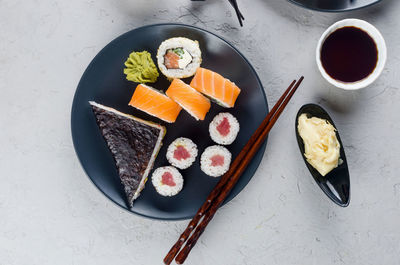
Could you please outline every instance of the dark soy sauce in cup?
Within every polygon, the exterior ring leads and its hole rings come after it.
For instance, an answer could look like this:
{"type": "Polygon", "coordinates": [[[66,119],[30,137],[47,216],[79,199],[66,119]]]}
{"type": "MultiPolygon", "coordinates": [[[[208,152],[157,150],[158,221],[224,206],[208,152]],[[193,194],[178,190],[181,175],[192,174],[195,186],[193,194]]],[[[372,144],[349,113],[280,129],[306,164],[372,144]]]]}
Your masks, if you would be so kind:
{"type": "Polygon", "coordinates": [[[363,79],[373,72],[376,66],[378,57],[378,53],[376,44],[369,34],[359,28],[350,26],[337,29],[326,38],[322,46],[320,56],[323,68],[332,78],[344,82],[355,82],[363,79]]]}

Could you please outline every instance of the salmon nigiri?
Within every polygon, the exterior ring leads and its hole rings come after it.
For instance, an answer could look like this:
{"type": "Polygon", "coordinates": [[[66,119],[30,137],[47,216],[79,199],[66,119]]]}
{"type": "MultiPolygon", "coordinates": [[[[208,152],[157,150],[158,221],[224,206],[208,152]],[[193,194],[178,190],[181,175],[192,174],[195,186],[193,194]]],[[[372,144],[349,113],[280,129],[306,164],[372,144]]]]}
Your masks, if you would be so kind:
{"type": "Polygon", "coordinates": [[[211,106],[210,101],[200,93],[196,91],[196,90],[179,79],[174,79],[165,94],[175,101],[184,109],[197,120],[204,120],[205,117],[211,106]]]}
{"type": "Polygon", "coordinates": [[[233,107],[238,96],[240,92],[240,88],[230,81],[219,74],[207,69],[203,68],[198,68],[195,75],[190,84],[190,86],[211,98],[224,107],[231,108],[233,107]]]}
{"type": "Polygon", "coordinates": [[[180,112],[182,108],[174,101],[164,94],[149,86],[143,84],[139,84],[136,88],[134,93],[129,103],[129,105],[134,107],[167,122],[171,123],[175,122],[176,119],[180,112]]]}

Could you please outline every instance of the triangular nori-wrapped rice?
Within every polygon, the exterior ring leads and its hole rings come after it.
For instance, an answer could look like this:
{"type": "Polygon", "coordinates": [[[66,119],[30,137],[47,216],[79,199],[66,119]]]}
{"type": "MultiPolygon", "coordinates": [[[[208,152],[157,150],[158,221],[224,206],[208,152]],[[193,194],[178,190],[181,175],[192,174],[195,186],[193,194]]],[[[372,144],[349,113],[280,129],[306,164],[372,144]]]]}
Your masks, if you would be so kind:
{"type": "Polygon", "coordinates": [[[164,126],[140,119],[94,102],[89,102],[96,117],[96,121],[105,140],[114,158],[120,179],[124,187],[125,191],[130,207],[132,207],[134,200],[139,196],[141,191],[144,187],[146,181],[162,143],[166,130],[164,126]]]}

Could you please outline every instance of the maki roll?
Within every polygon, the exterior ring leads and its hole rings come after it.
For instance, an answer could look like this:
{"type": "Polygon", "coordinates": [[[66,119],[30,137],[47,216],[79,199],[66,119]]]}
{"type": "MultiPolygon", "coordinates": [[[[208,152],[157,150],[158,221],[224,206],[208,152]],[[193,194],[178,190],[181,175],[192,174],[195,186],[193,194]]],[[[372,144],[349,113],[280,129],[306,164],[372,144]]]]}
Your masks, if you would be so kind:
{"type": "Polygon", "coordinates": [[[200,66],[202,60],[201,57],[201,51],[198,42],[182,37],[174,37],[166,40],[162,42],[158,49],[157,54],[157,60],[158,66],[161,72],[169,79],[180,78],[184,78],[189,77],[194,75],[196,71],[200,66]]]}
{"type": "Polygon", "coordinates": [[[223,145],[228,145],[232,143],[236,138],[240,128],[239,122],[237,120],[232,114],[228,113],[220,113],[215,116],[209,126],[209,130],[210,136],[214,142],[223,145]]]}
{"type": "Polygon", "coordinates": [[[173,196],[177,194],[182,190],[183,184],[183,178],[179,171],[175,168],[171,166],[167,166],[158,168],[153,172],[152,177],[152,183],[158,193],[163,196],[173,196]]]}
{"type": "Polygon", "coordinates": [[[231,153],[226,148],[222,146],[215,145],[206,148],[204,152],[202,153],[200,162],[201,166],[201,170],[206,174],[213,177],[218,177],[226,173],[229,169],[231,161],[231,153]]]}
{"type": "Polygon", "coordinates": [[[195,160],[197,156],[198,152],[196,144],[190,139],[181,137],[175,140],[169,145],[166,156],[170,164],[180,169],[185,169],[191,166],[195,160]]]}

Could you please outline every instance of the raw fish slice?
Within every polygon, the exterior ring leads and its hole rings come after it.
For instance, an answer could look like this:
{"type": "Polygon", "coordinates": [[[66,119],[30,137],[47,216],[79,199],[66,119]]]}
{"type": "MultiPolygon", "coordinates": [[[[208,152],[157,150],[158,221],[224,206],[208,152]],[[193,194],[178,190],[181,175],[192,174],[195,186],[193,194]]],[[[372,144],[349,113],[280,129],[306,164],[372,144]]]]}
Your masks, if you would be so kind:
{"type": "Polygon", "coordinates": [[[174,79],[170,86],[166,91],[166,95],[176,102],[190,114],[198,120],[204,120],[205,117],[211,106],[210,101],[200,93],[190,86],[186,84],[182,81],[178,79],[174,79]]]}
{"type": "Polygon", "coordinates": [[[195,89],[211,98],[224,107],[230,108],[233,107],[240,92],[240,88],[238,87],[232,82],[219,74],[207,69],[203,68],[198,68],[195,75],[190,84],[195,89]]]}
{"type": "Polygon", "coordinates": [[[134,93],[129,103],[129,105],[134,107],[167,122],[174,123],[181,110],[181,107],[167,96],[164,94],[146,85],[139,84],[136,88],[134,93]]]}

